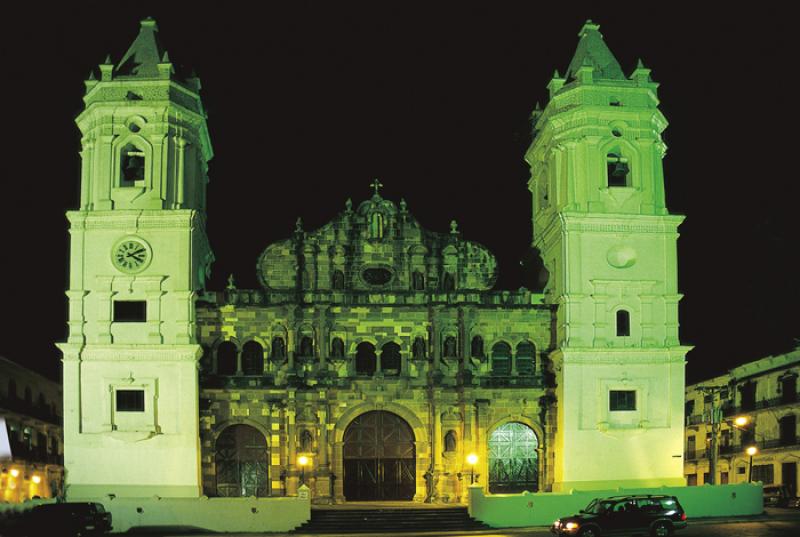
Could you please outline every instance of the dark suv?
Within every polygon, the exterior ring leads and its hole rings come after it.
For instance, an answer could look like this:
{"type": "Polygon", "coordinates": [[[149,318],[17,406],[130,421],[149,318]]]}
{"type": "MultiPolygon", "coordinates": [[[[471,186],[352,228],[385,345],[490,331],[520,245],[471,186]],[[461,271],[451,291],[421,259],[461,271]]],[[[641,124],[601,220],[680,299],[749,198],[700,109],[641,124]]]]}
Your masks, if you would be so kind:
{"type": "Polygon", "coordinates": [[[76,502],[72,503],[58,503],[38,505],[32,509],[26,518],[24,532],[27,537],[52,536],[74,536],[101,535],[112,530],[112,523],[111,513],[106,512],[102,504],[87,502],[76,502]]]}
{"type": "Polygon", "coordinates": [[[586,537],[634,535],[642,534],[657,537],[668,537],[677,529],[684,529],[687,524],[683,509],[675,496],[655,495],[635,495],[631,496],[619,496],[602,499],[595,499],[584,509],[574,516],[561,518],[555,522],[550,531],[559,536],[577,536],[586,537]]]}

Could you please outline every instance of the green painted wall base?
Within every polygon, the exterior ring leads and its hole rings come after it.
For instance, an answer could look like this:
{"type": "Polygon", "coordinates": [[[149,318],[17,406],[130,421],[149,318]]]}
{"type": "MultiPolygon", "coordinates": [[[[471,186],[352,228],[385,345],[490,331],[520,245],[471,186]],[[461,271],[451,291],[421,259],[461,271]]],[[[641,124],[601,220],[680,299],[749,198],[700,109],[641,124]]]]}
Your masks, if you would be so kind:
{"type": "Polygon", "coordinates": [[[194,528],[198,531],[209,532],[241,532],[252,533],[275,532],[288,532],[310,519],[310,500],[296,497],[274,498],[136,498],[110,499],[106,496],[87,500],[100,502],[112,515],[113,533],[125,532],[132,528],[144,530],[158,526],[166,526],[194,528]]]}
{"type": "Polygon", "coordinates": [[[686,512],[690,525],[693,518],[742,516],[755,515],[763,513],[763,486],[759,483],[733,485],[703,486],[698,487],[618,488],[599,491],[560,493],[529,493],[501,495],[485,495],[482,487],[477,485],[470,488],[469,501],[469,512],[472,517],[495,528],[508,527],[549,526],[558,518],[574,514],[588,505],[592,499],[627,494],[663,494],[676,496],[686,512]]]}
{"type": "Polygon", "coordinates": [[[588,491],[598,490],[601,491],[614,490],[620,488],[630,489],[635,488],[656,488],[665,486],[670,487],[684,487],[686,483],[684,477],[676,478],[664,477],[666,478],[654,478],[640,479],[618,480],[585,481],[557,482],[553,483],[553,492],[588,491]]]}
{"type": "Polygon", "coordinates": [[[130,485],[108,484],[88,485],[68,484],[66,495],[69,501],[84,501],[89,498],[108,498],[110,494],[117,498],[150,498],[154,497],[167,498],[198,498],[202,495],[199,487],[187,486],[152,485],[130,485]]]}

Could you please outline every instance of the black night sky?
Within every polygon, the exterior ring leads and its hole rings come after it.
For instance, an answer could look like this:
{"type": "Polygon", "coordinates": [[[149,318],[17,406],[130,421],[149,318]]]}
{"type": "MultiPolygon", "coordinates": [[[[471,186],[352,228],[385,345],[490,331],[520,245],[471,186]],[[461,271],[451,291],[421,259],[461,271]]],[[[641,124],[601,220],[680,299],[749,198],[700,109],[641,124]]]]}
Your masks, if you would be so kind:
{"type": "Polygon", "coordinates": [[[546,86],[555,68],[563,74],[578,41],[577,33],[587,17],[595,21],[627,73],[640,56],[653,73],[667,120],[666,187],[670,212],[687,215],[679,242],[681,340],[697,347],[689,355],[687,379],[690,383],[750,360],[792,349],[800,331],[800,285],[796,274],[799,242],[796,110],[789,101],[796,93],[795,17],[776,11],[761,16],[748,11],[701,14],[669,10],[673,3],[638,3],[633,15],[597,8],[541,12],[541,3],[426,3],[236,3],[169,5],[137,3],[83,2],[71,6],[5,14],[0,41],[0,63],[3,67],[3,161],[0,195],[2,314],[0,354],[53,377],[60,375],[59,354],[53,344],[66,334],[67,224],[63,211],[78,206],[80,134],[73,120],[82,107],[83,79],[109,52],[116,63],[137,34],[140,18],[155,16],[172,62],[194,67],[201,79],[215,154],[210,170],[209,235],[217,257],[211,287],[219,290],[232,272],[239,287],[256,288],[255,263],[259,254],[269,243],[289,236],[299,215],[310,230],[330,220],[351,196],[356,204],[370,195],[369,182],[380,177],[385,198],[407,200],[409,209],[427,229],[445,231],[455,218],[464,237],[486,244],[501,261],[500,287],[515,288],[533,281],[527,164],[521,159],[530,141],[529,115],[537,101],[546,102],[546,86]]]}

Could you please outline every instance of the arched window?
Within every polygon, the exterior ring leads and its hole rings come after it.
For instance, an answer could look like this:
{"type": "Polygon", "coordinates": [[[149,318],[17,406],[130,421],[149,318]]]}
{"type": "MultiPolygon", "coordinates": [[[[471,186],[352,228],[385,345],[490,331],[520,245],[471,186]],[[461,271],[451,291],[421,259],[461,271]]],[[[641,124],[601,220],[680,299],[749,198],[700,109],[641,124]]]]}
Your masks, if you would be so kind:
{"type": "Polygon", "coordinates": [[[426,359],[426,349],[425,340],[421,337],[415,337],[412,347],[412,355],[414,359],[426,359]]]}
{"type": "Polygon", "coordinates": [[[457,447],[456,438],[456,434],[452,429],[446,433],[444,440],[444,452],[455,452],[457,447]]]}
{"type": "Polygon", "coordinates": [[[373,375],[376,370],[376,357],[374,345],[368,342],[362,342],[357,346],[356,353],[356,375],[373,375]]]}
{"type": "Polygon", "coordinates": [[[344,357],[344,344],[342,338],[334,337],[331,343],[331,356],[335,358],[339,358],[344,357]]]}
{"type": "Polygon", "coordinates": [[[446,292],[451,292],[455,291],[455,279],[452,273],[446,271],[443,277],[443,290],[446,292]]]}
{"type": "Polygon", "coordinates": [[[619,337],[625,337],[630,336],[630,314],[627,310],[621,309],[616,312],[616,335],[619,337]]]}
{"type": "Polygon", "coordinates": [[[390,376],[397,376],[400,374],[401,364],[401,357],[399,345],[393,342],[388,342],[382,346],[381,361],[381,368],[385,375],[390,376]]]}
{"type": "Polygon", "coordinates": [[[419,271],[414,271],[412,275],[412,289],[415,291],[425,291],[425,279],[423,273],[419,271]]]}
{"type": "Polygon", "coordinates": [[[274,361],[282,360],[286,358],[286,347],[284,339],[281,337],[274,337],[272,340],[270,358],[274,361]]]}
{"type": "Polygon", "coordinates": [[[477,335],[472,338],[471,347],[471,356],[477,358],[484,358],[484,344],[482,336],[477,335]]]}
{"type": "Polygon", "coordinates": [[[492,348],[492,373],[496,375],[509,375],[511,372],[511,349],[510,345],[504,342],[497,342],[492,348]]]}
{"type": "Polygon", "coordinates": [[[221,375],[232,375],[236,373],[237,367],[237,349],[234,343],[226,341],[219,344],[217,348],[217,373],[221,375]]]}
{"type": "Polygon", "coordinates": [[[8,398],[11,400],[16,400],[18,396],[17,393],[17,387],[16,383],[14,379],[10,379],[8,382],[8,398]]]}
{"type": "Polygon", "coordinates": [[[264,368],[264,359],[262,346],[257,341],[249,341],[244,344],[242,351],[242,370],[245,375],[259,375],[263,374],[264,368]]]}
{"type": "Polygon", "coordinates": [[[30,387],[26,386],[24,392],[24,399],[27,406],[30,407],[32,406],[32,391],[30,387]]]}
{"type": "Polygon", "coordinates": [[[300,341],[299,354],[300,357],[314,357],[314,350],[313,341],[311,337],[307,336],[303,336],[300,341]]]}
{"type": "Polygon", "coordinates": [[[300,451],[307,453],[313,451],[313,435],[309,430],[305,429],[300,433],[300,451]]]}
{"type": "Polygon", "coordinates": [[[332,276],[332,290],[344,290],[344,273],[340,270],[334,270],[332,276]]]}
{"type": "Polygon", "coordinates": [[[616,152],[611,152],[607,154],[607,187],[624,187],[631,186],[629,180],[629,169],[628,160],[616,152]]]}
{"type": "Polygon", "coordinates": [[[530,341],[524,341],[517,344],[516,361],[516,370],[519,375],[525,375],[529,376],[535,374],[535,365],[536,361],[535,354],[535,347],[530,341]]]}
{"type": "Polygon", "coordinates": [[[130,143],[121,149],[120,158],[120,187],[129,187],[138,186],[137,183],[142,184],[145,178],[145,153],[134,145],[130,143]]]}
{"type": "Polygon", "coordinates": [[[378,239],[383,238],[384,232],[384,219],[382,214],[378,212],[374,212],[370,217],[370,238],[374,239],[378,239]]]}
{"type": "Polygon", "coordinates": [[[457,355],[457,351],[456,338],[453,336],[445,336],[442,347],[442,356],[446,358],[455,358],[457,355]]]}

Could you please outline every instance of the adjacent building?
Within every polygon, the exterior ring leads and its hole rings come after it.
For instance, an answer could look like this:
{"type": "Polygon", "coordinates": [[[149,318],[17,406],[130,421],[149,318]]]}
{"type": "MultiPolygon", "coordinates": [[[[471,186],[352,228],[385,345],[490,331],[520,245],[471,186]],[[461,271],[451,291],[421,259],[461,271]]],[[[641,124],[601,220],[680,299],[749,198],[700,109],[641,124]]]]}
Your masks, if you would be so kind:
{"type": "Polygon", "coordinates": [[[347,199],[324,227],[307,231],[299,220],[291,237],[266,246],[257,264],[259,289],[239,289],[231,277],[226,289],[208,290],[205,285],[214,256],[205,232],[208,164],[213,155],[197,78],[179,76],[156,40],[156,22],[149,18],[120,62],[105,62],[86,84],[85,107],[76,120],[83,137],[80,208],[68,213],[71,241],[68,340],[59,345],[64,357],[65,452],[70,498],[131,497],[292,496],[304,480],[318,503],[369,500],[462,501],[473,475],[491,492],[546,491],[682,484],[683,409],[685,348],[679,342],[676,244],[681,216],[670,215],[665,204],[662,132],[668,124],[658,108],[657,85],[641,62],[626,76],[594,23],[586,22],[566,73],[551,78],[547,107],[534,111],[532,144],[524,157],[530,166],[534,240],[550,276],[544,292],[494,290],[498,265],[489,249],[461,235],[456,221],[446,230],[427,230],[404,201],[385,199],[376,180],[369,197],[355,203],[347,199]]]}
{"type": "Polygon", "coordinates": [[[12,455],[12,459],[0,460],[0,502],[18,503],[35,497],[48,498],[60,495],[63,491],[63,475],[62,389],[59,384],[0,356],[0,414],[4,419],[12,455]]]}
{"type": "Polygon", "coordinates": [[[720,376],[686,387],[686,439],[685,472],[688,485],[699,485],[711,482],[710,463],[712,456],[712,420],[717,407],[719,456],[715,474],[717,483],[738,483],[750,480],[760,481],[765,485],[785,485],[792,496],[797,496],[798,466],[800,459],[800,439],[797,426],[800,404],[798,395],[797,378],[800,373],[800,348],[789,353],[768,357],[741,365],[720,376]],[[752,459],[747,452],[748,447],[758,448],[752,459]]]}

